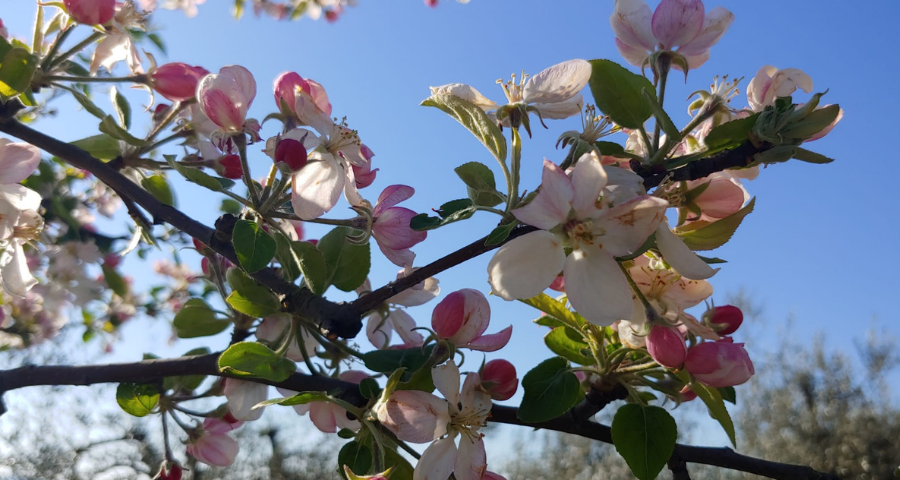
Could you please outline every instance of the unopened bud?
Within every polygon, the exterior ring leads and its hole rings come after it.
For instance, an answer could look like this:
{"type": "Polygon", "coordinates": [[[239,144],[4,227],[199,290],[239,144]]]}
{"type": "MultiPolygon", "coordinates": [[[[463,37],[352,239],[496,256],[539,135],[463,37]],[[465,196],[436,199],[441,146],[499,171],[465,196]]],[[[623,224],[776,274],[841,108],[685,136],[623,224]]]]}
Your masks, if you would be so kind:
{"type": "Polygon", "coordinates": [[[705,313],[704,318],[719,335],[730,335],[739,328],[743,321],[743,313],[739,308],[731,305],[717,306],[712,310],[705,313]]]}
{"type": "Polygon", "coordinates": [[[276,163],[284,163],[291,169],[289,170],[296,172],[305,166],[307,162],[308,154],[307,150],[302,143],[296,140],[288,138],[285,138],[278,142],[275,152],[275,159],[276,163]]]}
{"type": "Polygon", "coordinates": [[[222,157],[217,160],[215,169],[222,176],[229,179],[239,179],[242,177],[243,173],[240,157],[235,154],[230,154],[222,157]]]}
{"type": "Polygon", "coordinates": [[[507,400],[515,394],[518,386],[518,381],[516,369],[510,362],[502,359],[495,359],[485,364],[480,373],[483,389],[490,394],[491,398],[497,400],[507,400]]]}

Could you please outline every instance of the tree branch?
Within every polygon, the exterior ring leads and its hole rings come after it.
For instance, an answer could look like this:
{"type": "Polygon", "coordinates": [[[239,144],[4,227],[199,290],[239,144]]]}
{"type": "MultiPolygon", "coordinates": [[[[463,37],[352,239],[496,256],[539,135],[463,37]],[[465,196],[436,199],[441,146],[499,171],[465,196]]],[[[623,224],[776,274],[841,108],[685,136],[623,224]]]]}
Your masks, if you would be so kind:
{"type": "MultiPolygon", "coordinates": [[[[0,370],[0,394],[13,390],[30,386],[49,385],[86,385],[123,382],[146,383],[156,381],[164,377],[190,375],[209,375],[229,377],[217,369],[218,353],[208,355],[167,359],[145,360],[141,362],[82,366],[27,366],[9,370],[0,370]]],[[[669,465],[689,463],[705,464],[783,480],[839,480],[837,476],[816,471],[809,467],[773,462],[738,454],[729,448],[700,447],[677,444],[669,465]]],[[[518,420],[516,407],[493,405],[489,421],[506,424],[533,427],[577,435],[611,444],[612,440],[610,427],[591,421],[577,420],[574,415],[567,414],[546,422],[528,423],[518,420]]],[[[366,399],[361,395],[357,384],[326,377],[296,373],[283,382],[255,381],[296,391],[318,391],[337,392],[337,396],[355,405],[365,405],[366,399]]],[[[0,413],[6,410],[0,402],[0,413]]]]}

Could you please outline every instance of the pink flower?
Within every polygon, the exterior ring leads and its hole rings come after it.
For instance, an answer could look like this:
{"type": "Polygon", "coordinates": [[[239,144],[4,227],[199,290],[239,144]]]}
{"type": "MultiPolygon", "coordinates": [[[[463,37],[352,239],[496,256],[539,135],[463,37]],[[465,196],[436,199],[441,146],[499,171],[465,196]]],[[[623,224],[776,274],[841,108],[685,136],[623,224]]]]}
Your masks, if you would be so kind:
{"type": "Polygon", "coordinates": [[[714,327],[720,335],[729,335],[733,333],[739,328],[743,321],[743,313],[739,308],[731,305],[716,306],[711,312],[707,312],[704,319],[714,327]]]}
{"type": "Polygon", "coordinates": [[[432,321],[432,327],[438,336],[457,346],[474,350],[491,352],[501,349],[509,342],[512,331],[512,325],[495,334],[483,335],[489,325],[491,313],[489,303],[482,293],[473,289],[463,289],[447,295],[433,310],[432,321]]]}
{"type": "Polygon", "coordinates": [[[718,7],[704,14],[704,3],[700,0],[662,0],[653,13],[644,0],[616,0],[614,13],[610,16],[610,23],[616,36],[616,46],[624,58],[633,65],[641,67],[651,52],[658,50],[675,50],[686,58],[689,69],[696,69],[708,60],[710,48],[716,44],[730,26],[734,18],[733,13],[722,7],[718,7]]]}
{"type": "Polygon", "coordinates": [[[186,447],[186,452],[201,462],[215,466],[229,466],[234,462],[239,450],[239,446],[237,442],[225,433],[231,430],[227,423],[218,419],[206,418],[203,427],[199,429],[199,435],[193,435],[191,440],[186,447]]]}
{"type": "Polygon", "coordinates": [[[8,35],[8,30],[5,26],[1,18],[0,21],[0,37],[2,37],[6,39],[8,39],[9,33],[8,35]]]}
{"type": "Polygon", "coordinates": [[[500,359],[496,359],[490,361],[485,364],[479,373],[482,381],[481,387],[495,400],[507,400],[515,394],[518,386],[518,380],[515,367],[508,361],[500,359]]]}
{"type": "Polygon", "coordinates": [[[687,188],[691,190],[705,184],[708,186],[692,201],[692,206],[700,211],[700,216],[688,214],[688,221],[703,221],[712,222],[729,216],[739,211],[750,198],[749,193],[744,189],[739,180],[721,172],[717,172],[702,179],[687,182],[687,188]]]}
{"type": "Polygon", "coordinates": [[[202,112],[221,129],[227,133],[238,133],[245,130],[245,123],[248,110],[254,100],[256,92],[256,83],[251,73],[242,66],[233,65],[221,68],[218,74],[209,74],[202,78],[197,85],[196,95],[202,112]]]}
{"type": "Polygon", "coordinates": [[[381,250],[390,261],[401,267],[411,266],[415,257],[410,248],[426,239],[428,232],[411,230],[410,221],[417,213],[403,207],[396,207],[397,204],[411,197],[414,193],[414,188],[404,185],[391,185],[382,192],[373,211],[374,221],[372,228],[372,234],[381,250]]]}
{"type": "Polygon", "coordinates": [[[278,142],[275,151],[275,163],[283,163],[289,167],[293,171],[297,171],[307,164],[308,154],[306,147],[300,141],[289,138],[284,138],[278,142]]]}
{"type": "Polygon", "coordinates": [[[318,83],[309,79],[304,79],[298,74],[294,72],[284,72],[277,77],[273,86],[276,105],[281,110],[283,101],[291,113],[297,114],[296,105],[298,98],[302,93],[312,98],[314,105],[322,112],[329,117],[332,112],[332,107],[324,88],[318,83]]]}
{"type": "Polygon", "coordinates": [[[371,185],[375,181],[376,175],[379,169],[371,169],[371,160],[374,156],[374,152],[364,144],[360,144],[360,152],[367,162],[360,166],[353,164],[352,167],[356,183],[357,189],[365,188],[371,185]]]}
{"type": "Polygon", "coordinates": [[[774,106],[776,98],[789,96],[795,92],[798,88],[807,93],[811,92],[813,88],[813,82],[810,76],[797,68],[779,69],[770,65],[765,65],[759,69],[754,77],[748,84],[746,92],[750,108],[754,111],[761,111],[767,106],[774,106]]]}
{"type": "Polygon", "coordinates": [[[732,338],[724,338],[716,342],[704,342],[690,348],[684,363],[687,370],[701,383],[715,388],[739,385],[745,383],[755,373],[753,365],[742,343],[733,343],[732,338]]]}
{"type": "MultiPolygon", "coordinates": [[[[299,415],[304,415],[309,412],[310,419],[319,430],[324,433],[334,433],[341,429],[359,430],[360,424],[358,420],[352,420],[347,417],[347,411],[341,407],[331,402],[325,401],[316,401],[305,404],[292,406],[299,415]]],[[[358,384],[364,379],[370,377],[367,373],[359,371],[347,370],[339,375],[339,379],[345,381],[358,384]]],[[[284,397],[294,396],[297,392],[281,388],[276,388],[284,397]]]]}
{"type": "Polygon", "coordinates": [[[105,24],[111,20],[115,14],[116,0],[64,0],[64,4],[68,13],[76,22],[87,25],[101,25],[105,24]]]}
{"type": "Polygon", "coordinates": [[[684,338],[680,332],[675,328],[662,325],[656,325],[651,328],[645,340],[646,346],[651,357],[659,364],[665,367],[672,368],[680,367],[684,363],[687,353],[684,338]]]}
{"type": "Polygon", "coordinates": [[[210,73],[204,68],[197,66],[191,66],[184,63],[177,62],[162,65],[152,73],[150,75],[152,86],[160,95],[172,101],[183,101],[191,99],[195,97],[198,83],[202,78],[210,73]]]}

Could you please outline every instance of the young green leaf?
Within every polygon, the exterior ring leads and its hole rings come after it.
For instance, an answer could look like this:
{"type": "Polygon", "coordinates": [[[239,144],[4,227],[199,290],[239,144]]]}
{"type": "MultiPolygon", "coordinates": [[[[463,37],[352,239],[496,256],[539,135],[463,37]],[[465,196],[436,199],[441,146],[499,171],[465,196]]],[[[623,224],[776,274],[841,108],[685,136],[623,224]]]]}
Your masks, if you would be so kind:
{"type": "Polygon", "coordinates": [[[482,109],[472,103],[455,96],[446,94],[433,96],[423,101],[421,105],[439,108],[456,120],[471,132],[494,156],[499,162],[504,162],[507,155],[507,147],[506,140],[496,122],[492,121],[482,109]]]}
{"type": "Polygon", "coordinates": [[[213,310],[201,298],[192,298],[187,301],[174,317],[173,324],[176,334],[180,338],[192,338],[215,335],[223,331],[231,325],[230,319],[221,319],[217,317],[217,313],[213,310]]]}
{"type": "Polygon", "coordinates": [[[165,177],[161,175],[152,175],[141,180],[141,185],[158,200],[162,203],[170,206],[174,206],[174,195],[165,177]]]}
{"type": "Polygon", "coordinates": [[[556,327],[545,335],[544,342],[551,351],[575,363],[583,365],[593,365],[597,361],[591,356],[589,347],[581,334],[568,327],[563,326],[561,327],[556,327]]]}
{"type": "Polygon", "coordinates": [[[279,382],[286,380],[296,369],[295,363],[281,356],[262,344],[254,342],[240,342],[230,346],[218,359],[218,367],[221,372],[240,377],[249,377],[260,378],[272,381],[279,382]]]}
{"type": "Polygon", "coordinates": [[[238,268],[230,268],[226,274],[226,279],[234,291],[226,298],[226,302],[236,310],[247,315],[258,318],[264,317],[277,313],[282,309],[278,297],[266,288],[259,285],[238,268]]]}
{"type": "Polygon", "coordinates": [[[158,403],[160,394],[155,386],[148,384],[122,383],[117,387],[116,394],[116,399],[118,404],[125,412],[137,417],[142,417],[151,413],[158,403]]]}
{"type": "Polygon", "coordinates": [[[70,143],[73,145],[84,150],[96,158],[101,160],[108,161],[112,160],[121,155],[122,151],[118,140],[106,134],[99,134],[93,136],[78,140],[70,143]]]}
{"type": "Polygon", "coordinates": [[[232,237],[232,243],[240,264],[247,272],[252,273],[265,268],[274,257],[276,250],[276,242],[257,223],[246,220],[238,220],[234,227],[232,237]]]}
{"type": "Polygon", "coordinates": [[[589,83],[597,108],[610,117],[614,122],[623,127],[633,129],[643,128],[643,124],[653,113],[652,107],[642,95],[642,90],[646,90],[655,100],[655,90],[652,84],[645,77],[635,74],[618,64],[609,60],[591,60],[592,72],[589,83]]]}
{"type": "Polygon", "coordinates": [[[556,418],[563,414],[576,404],[585,396],[577,376],[569,370],[570,366],[567,360],[561,357],[555,357],[542,362],[524,376],[522,380],[524,396],[517,414],[518,418],[524,422],[531,423],[538,423],[556,418]]]}
{"type": "MultiPolygon", "coordinates": [[[[325,285],[331,284],[341,290],[349,292],[354,290],[365,282],[371,267],[371,255],[369,243],[361,245],[350,242],[347,238],[353,231],[347,227],[338,227],[322,237],[315,247],[323,256],[326,267],[325,285]]],[[[309,254],[311,258],[316,255],[313,250],[303,245],[301,253],[309,254]]],[[[316,273],[313,281],[318,284],[321,274],[316,273]]],[[[312,259],[309,261],[318,263],[318,259],[312,259]]],[[[320,292],[325,292],[323,287],[320,292]]]]}
{"type": "Polygon", "coordinates": [[[615,448],[624,459],[636,477],[641,480],[654,480],[662,470],[673,453],[677,435],[677,427],[675,421],[662,407],[627,404],[618,409],[611,425],[611,433],[615,448]]]}
{"type": "Polygon", "coordinates": [[[755,204],[755,197],[748,204],[735,213],[729,216],[712,223],[706,224],[697,228],[689,230],[679,227],[674,230],[689,248],[696,251],[712,250],[721,246],[728,242],[747,215],[752,212],[755,204]]]}

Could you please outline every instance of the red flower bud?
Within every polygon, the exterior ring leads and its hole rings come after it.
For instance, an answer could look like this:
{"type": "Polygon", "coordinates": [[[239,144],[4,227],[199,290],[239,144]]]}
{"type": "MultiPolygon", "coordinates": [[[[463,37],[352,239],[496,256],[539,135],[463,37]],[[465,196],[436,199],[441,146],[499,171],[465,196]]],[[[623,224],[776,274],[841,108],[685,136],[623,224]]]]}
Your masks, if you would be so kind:
{"type": "Polygon", "coordinates": [[[482,386],[490,395],[494,400],[507,400],[515,394],[518,386],[518,382],[517,373],[514,366],[508,361],[500,359],[496,359],[490,361],[485,364],[480,374],[482,382],[482,386]]]}
{"type": "Polygon", "coordinates": [[[275,152],[275,159],[276,163],[285,163],[293,171],[297,171],[307,164],[307,150],[302,143],[294,139],[284,138],[277,145],[275,152]]]}
{"type": "Polygon", "coordinates": [[[153,88],[164,97],[172,101],[184,101],[194,98],[196,94],[197,85],[200,79],[211,72],[199,66],[192,66],[179,62],[175,62],[162,65],[150,75],[153,88]]]}
{"type": "Polygon", "coordinates": [[[660,365],[670,368],[676,368],[680,366],[684,363],[687,353],[684,339],[681,333],[675,328],[662,325],[654,325],[650,331],[646,338],[646,347],[652,358],[660,365]]]}
{"type": "Polygon", "coordinates": [[[174,462],[170,464],[168,462],[164,462],[161,466],[158,474],[156,478],[160,480],[181,480],[183,471],[181,466],[177,463],[174,462]]]}
{"type": "Polygon", "coordinates": [[[752,362],[742,343],[734,344],[731,338],[726,337],[716,342],[704,342],[694,346],[690,349],[684,363],[686,370],[694,376],[697,380],[705,385],[718,388],[743,384],[755,373],[752,362]]]}
{"type": "Polygon", "coordinates": [[[242,177],[243,173],[240,157],[236,154],[231,154],[220,157],[217,161],[216,171],[224,177],[230,179],[239,179],[242,177]]]}
{"type": "Polygon", "coordinates": [[[709,321],[716,330],[719,335],[730,335],[739,328],[743,321],[743,313],[739,308],[731,305],[716,306],[709,321]]]}
{"type": "Polygon", "coordinates": [[[64,0],[64,4],[66,9],[69,14],[76,22],[87,25],[102,25],[108,23],[113,17],[115,13],[116,0],[64,0]]]}

